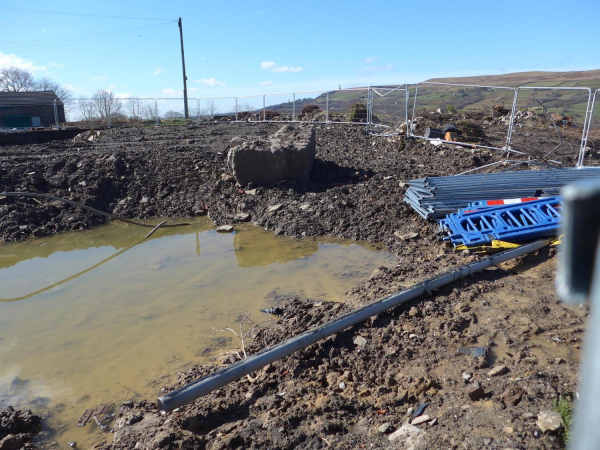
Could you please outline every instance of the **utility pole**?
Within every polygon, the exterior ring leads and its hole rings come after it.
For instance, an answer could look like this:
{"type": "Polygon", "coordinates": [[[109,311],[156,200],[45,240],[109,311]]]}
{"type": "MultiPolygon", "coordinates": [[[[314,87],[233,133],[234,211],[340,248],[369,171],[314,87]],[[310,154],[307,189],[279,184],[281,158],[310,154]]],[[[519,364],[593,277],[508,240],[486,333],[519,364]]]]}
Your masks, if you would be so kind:
{"type": "Polygon", "coordinates": [[[187,78],[185,68],[184,49],[183,40],[182,25],[182,21],[179,17],[178,24],[180,32],[181,52],[182,61],[183,77],[183,83],[184,105],[185,119],[189,119],[188,105],[187,88],[187,78]]]}

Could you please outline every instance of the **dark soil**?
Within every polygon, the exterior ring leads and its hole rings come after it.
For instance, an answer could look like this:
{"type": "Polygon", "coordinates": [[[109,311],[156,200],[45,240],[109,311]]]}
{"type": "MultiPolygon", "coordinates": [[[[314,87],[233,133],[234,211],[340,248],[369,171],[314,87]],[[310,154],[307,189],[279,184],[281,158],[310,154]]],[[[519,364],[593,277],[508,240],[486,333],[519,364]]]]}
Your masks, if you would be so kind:
{"type": "MultiPolygon", "coordinates": [[[[391,443],[387,436],[408,420],[407,410],[425,402],[430,420],[417,426],[427,433],[417,448],[562,448],[560,436],[541,434],[535,423],[539,410],[550,409],[558,397],[574,393],[585,311],[564,309],[554,295],[555,249],[547,249],[508,265],[488,270],[338,334],[253,374],[255,381],[239,380],[171,414],[160,415],[151,400],[125,405],[115,424],[115,440],[108,448],[355,448],[404,447],[402,442],[391,443]],[[474,402],[466,394],[465,372],[482,384],[485,395],[474,402]],[[461,346],[486,346],[487,357],[471,358],[456,351],[461,346]],[[522,394],[519,403],[503,402],[502,394],[511,387],[522,394]],[[506,365],[508,372],[495,377],[486,376],[491,366],[506,365]],[[363,346],[353,342],[358,335],[367,341],[363,346]],[[385,432],[377,429],[388,422],[385,432]]],[[[376,269],[370,279],[349,292],[347,304],[314,303],[307,299],[291,299],[281,306],[286,311],[278,326],[262,330],[247,350],[253,353],[358,306],[478,257],[457,252],[437,240],[435,224],[424,221],[403,202],[404,184],[412,178],[460,173],[505,158],[497,151],[439,146],[395,136],[368,136],[357,126],[316,125],[317,159],[308,183],[283,182],[271,187],[238,186],[227,180],[226,155],[232,136],[264,136],[277,131],[278,124],[220,124],[183,128],[139,128],[106,130],[94,142],[75,140],[23,147],[0,147],[0,191],[39,192],[66,198],[118,215],[129,217],[188,217],[207,213],[217,225],[231,223],[237,212],[249,212],[255,224],[282,234],[300,237],[326,235],[383,243],[399,258],[396,267],[376,269]],[[269,208],[280,203],[283,207],[272,213],[269,208]]],[[[6,197],[0,200],[0,236],[6,241],[85,228],[105,222],[103,217],[60,203],[6,197]]],[[[171,390],[212,371],[216,367],[200,367],[181,375],[162,391],[171,390]]],[[[564,149],[552,155],[567,162],[577,155],[564,149]]]]}
{"type": "Polygon", "coordinates": [[[41,418],[30,411],[31,410],[23,411],[16,410],[9,406],[7,409],[0,409],[0,449],[4,450],[8,450],[24,448],[29,448],[30,442],[33,438],[33,434],[38,433],[41,428],[41,418]]]}

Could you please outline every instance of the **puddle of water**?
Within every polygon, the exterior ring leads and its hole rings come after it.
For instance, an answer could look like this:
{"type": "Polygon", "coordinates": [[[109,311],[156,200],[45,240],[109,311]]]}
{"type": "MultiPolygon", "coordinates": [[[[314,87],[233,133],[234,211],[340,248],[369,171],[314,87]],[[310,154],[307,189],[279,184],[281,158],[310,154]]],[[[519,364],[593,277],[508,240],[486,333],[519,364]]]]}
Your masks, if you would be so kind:
{"type": "Polygon", "coordinates": [[[206,348],[211,357],[240,345],[224,333],[212,337],[212,326],[218,329],[234,325],[247,310],[255,320],[266,318],[258,309],[270,307],[283,295],[298,295],[316,299],[341,301],[349,289],[366,278],[378,265],[395,265],[394,256],[368,245],[335,239],[295,239],[279,236],[248,225],[231,234],[218,234],[207,218],[189,227],[162,229],[143,243],[133,246],[149,231],[138,227],[111,224],[87,231],[0,245],[0,405],[30,408],[44,417],[48,438],[62,444],[75,440],[81,447],[113,438],[102,433],[94,423],[78,429],[75,423],[83,411],[98,404],[123,401],[129,390],[128,398],[154,398],[159,394],[160,378],[190,365],[207,361],[206,348]]]}

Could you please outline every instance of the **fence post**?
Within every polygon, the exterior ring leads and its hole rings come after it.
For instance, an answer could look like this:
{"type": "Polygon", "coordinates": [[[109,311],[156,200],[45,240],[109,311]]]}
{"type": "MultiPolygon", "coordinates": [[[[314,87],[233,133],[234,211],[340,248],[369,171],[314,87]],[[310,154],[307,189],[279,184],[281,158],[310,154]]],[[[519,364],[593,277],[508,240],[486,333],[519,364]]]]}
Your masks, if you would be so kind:
{"type": "Polygon", "coordinates": [[[57,106],[57,99],[54,99],[53,104],[54,111],[55,121],[56,128],[59,128],[59,124],[57,106]]]}
{"type": "Polygon", "coordinates": [[[159,124],[158,108],[158,104],[157,99],[154,99],[155,105],[155,125],[158,126],[159,124]]]}
{"type": "Polygon", "coordinates": [[[409,124],[408,120],[409,100],[410,102],[409,92],[409,88],[408,84],[405,84],[405,89],[406,87],[405,94],[405,124],[407,128],[407,134],[406,134],[408,137],[408,130],[409,124]]]}
{"type": "Polygon", "coordinates": [[[506,150],[510,150],[511,141],[512,137],[514,122],[514,118],[516,111],[518,96],[519,88],[517,88],[514,95],[510,118],[508,131],[507,135],[506,146],[505,145],[506,150]]]}
{"type": "Polygon", "coordinates": [[[372,123],[372,117],[373,99],[373,95],[372,88],[369,86],[367,94],[367,117],[366,119],[367,123],[366,127],[366,131],[369,131],[369,127],[372,123]]]}
{"type": "Polygon", "coordinates": [[[238,122],[238,110],[239,112],[238,103],[238,99],[239,98],[235,97],[235,121],[238,122]]]}
{"type": "Polygon", "coordinates": [[[327,92],[326,99],[326,123],[329,123],[329,92],[327,92]]]}
{"type": "Polygon", "coordinates": [[[591,126],[592,119],[595,99],[597,91],[594,92],[594,95],[592,99],[591,89],[587,88],[589,89],[588,97],[588,101],[586,109],[586,116],[585,116],[579,155],[578,160],[577,168],[581,168],[583,165],[585,157],[585,152],[587,145],[589,134],[589,130],[591,126]],[[590,101],[591,103],[591,110],[590,107],[590,101]]]}
{"type": "Polygon", "coordinates": [[[293,110],[292,121],[296,122],[296,102],[295,93],[293,93],[293,110]]]}
{"type": "Polygon", "coordinates": [[[266,97],[267,96],[263,95],[263,121],[266,121],[266,97]]]}
{"type": "Polygon", "coordinates": [[[107,110],[107,125],[110,129],[111,125],[111,111],[109,107],[107,110]]]}

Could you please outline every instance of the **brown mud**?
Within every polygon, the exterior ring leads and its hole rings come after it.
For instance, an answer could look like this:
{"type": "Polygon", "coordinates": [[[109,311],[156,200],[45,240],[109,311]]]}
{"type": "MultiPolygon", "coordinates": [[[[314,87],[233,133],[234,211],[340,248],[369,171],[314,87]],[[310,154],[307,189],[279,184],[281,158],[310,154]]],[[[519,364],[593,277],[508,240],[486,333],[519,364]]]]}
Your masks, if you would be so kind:
{"type": "MultiPolygon", "coordinates": [[[[273,364],[254,374],[254,381],[244,378],[168,415],[159,414],[152,399],[127,402],[113,424],[114,442],[105,444],[106,435],[99,434],[98,445],[116,448],[395,448],[387,436],[409,419],[408,410],[426,402],[430,420],[417,426],[426,433],[417,448],[562,448],[560,436],[542,434],[534,423],[540,410],[550,409],[559,396],[571,396],[575,391],[586,311],[562,307],[554,293],[555,251],[553,247],[471,277],[347,330],[273,364]],[[466,395],[467,378],[481,382],[485,396],[474,402],[466,395]],[[472,358],[456,351],[463,346],[487,346],[487,357],[472,358]],[[506,374],[488,377],[491,366],[506,365],[506,374]],[[521,399],[515,404],[501,395],[510,388],[521,399]]],[[[283,182],[271,187],[238,186],[227,179],[226,156],[232,136],[265,136],[278,130],[278,124],[214,124],[201,126],[104,130],[92,143],[77,139],[41,145],[0,147],[0,190],[37,192],[66,198],[115,214],[131,217],[188,217],[207,213],[217,225],[231,223],[237,212],[248,212],[255,224],[278,233],[299,237],[327,235],[384,243],[398,258],[396,267],[376,269],[370,279],[350,291],[345,304],[316,303],[306,299],[289,299],[278,305],[286,311],[278,326],[262,329],[247,349],[251,354],[349,310],[478,257],[453,251],[452,247],[438,241],[435,224],[424,221],[402,201],[407,180],[417,177],[454,174],[507,158],[497,151],[428,143],[396,136],[368,136],[357,126],[316,125],[317,159],[308,183],[283,182]],[[283,205],[277,211],[268,212],[273,205],[283,205]]],[[[24,199],[0,198],[0,236],[6,241],[85,228],[105,222],[103,217],[60,203],[24,199]]],[[[173,380],[161,392],[169,391],[216,369],[219,365],[195,368],[173,380]]],[[[552,155],[568,164],[577,156],[565,148],[552,155]]],[[[598,151],[591,149],[589,157],[595,162],[598,151]]]]}

